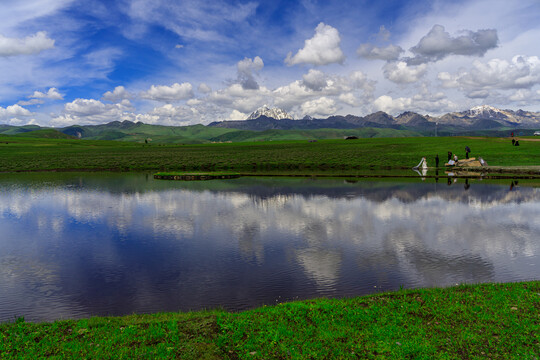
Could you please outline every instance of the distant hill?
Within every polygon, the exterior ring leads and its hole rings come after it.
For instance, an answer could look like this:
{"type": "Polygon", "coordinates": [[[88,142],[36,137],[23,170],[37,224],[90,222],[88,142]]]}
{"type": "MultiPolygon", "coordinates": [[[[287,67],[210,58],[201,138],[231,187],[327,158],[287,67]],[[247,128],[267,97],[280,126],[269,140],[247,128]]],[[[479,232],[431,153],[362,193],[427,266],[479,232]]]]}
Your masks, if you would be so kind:
{"type": "Polygon", "coordinates": [[[73,139],[76,137],[71,136],[60,131],[55,129],[51,129],[50,128],[46,129],[40,129],[27,132],[20,132],[13,136],[20,137],[28,137],[36,138],[59,139],[73,139]]]}
{"type": "Polygon", "coordinates": [[[253,141],[318,139],[342,138],[347,136],[366,137],[433,136],[475,135],[492,136],[508,136],[509,132],[514,132],[521,136],[533,134],[534,130],[540,130],[540,113],[523,111],[501,110],[485,105],[461,112],[449,113],[439,117],[434,117],[413,112],[405,112],[395,117],[381,111],[363,117],[352,115],[337,115],[326,118],[315,118],[307,116],[299,121],[284,117],[290,115],[278,109],[262,108],[251,114],[249,120],[234,120],[215,122],[208,125],[174,126],[153,125],[140,122],[118,121],[97,125],[74,125],[59,129],[43,128],[36,125],[15,126],[9,125],[0,125],[0,134],[16,136],[57,138],[75,138],[93,140],[110,140],[155,143],[181,143],[190,144],[231,141],[253,141]],[[279,119],[267,116],[276,113],[279,119]]]}
{"type": "MultiPolygon", "coordinates": [[[[540,128],[540,113],[522,111],[502,110],[484,104],[462,112],[448,113],[439,117],[434,117],[411,112],[405,112],[395,117],[381,111],[361,117],[352,115],[342,116],[331,116],[325,119],[317,119],[307,116],[301,120],[277,119],[264,115],[254,118],[254,114],[261,112],[253,113],[248,120],[213,122],[207,126],[213,127],[230,128],[247,130],[262,131],[272,129],[279,130],[302,129],[315,129],[328,128],[345,129],[365,127],[373,127],[420,131],[435,130],[435,128],[450,129],[454,132],[459,132],[473,130],[479,130],[513,128],[540,128]]],[[[281,109],[270,109],[277,113],[281,109]]]]}

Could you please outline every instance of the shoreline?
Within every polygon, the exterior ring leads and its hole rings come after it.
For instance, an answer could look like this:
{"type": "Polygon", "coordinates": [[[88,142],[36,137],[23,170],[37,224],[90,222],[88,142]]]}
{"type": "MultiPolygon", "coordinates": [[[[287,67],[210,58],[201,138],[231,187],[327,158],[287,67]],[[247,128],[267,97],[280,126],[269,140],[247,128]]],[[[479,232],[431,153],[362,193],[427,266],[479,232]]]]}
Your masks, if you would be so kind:
{"type": "Polygon", "coordinates": [[[537,319],[540,309],[540,280],[522,282],[466,284],[443,288],[408,289],[350,298],[334,299],[322,298],[275,304],[235,313],[219,310],[179,313],[136,314],[118,317],[94,317],[83,319],[35,323],[25,322],[20,318],[13,322],[0,323],[0,358],[83,357],[100,358],[121,357],[213,359],[324,358],[431,358],[445,356],[449,358],[480,357],[515,358],[535,358],[540,352],[540,326],[537,319]]]}
{"type": "MultiPolygon", "coordinates": [[[[330,177],[339,178],[438,178],[489,179],[533,179],[540,178],[540,166],[517,166],[513,167],[503,166],[488,166],[479,168],[472,167],[462,168],[441,168],[428,167],[428,171],[425,175],[416,173],[410,168],[359,169],[349,170],[345,170],[337,172],[331,171],[316,171],[308,172],[300,170],[289,170],[284,172],[277,170],[258,170],[246,171],[230,169],[232,171],[202,171],[198,170],[188,171],[182,171],[179,173],[202,173],[211,175],[214,173],[219,174],[227,172],[231,172],[240,176],[244,177],[317,177],[326,178],[330,177]],[[409,170],[412,174],[406,174],[409,170]]],[[[6,171],[0,171],[0,174],[44,173],[151,173],[154,175],[165,172],[157,169],[149,170],[110,168],[85,168],[81,169],[75,168],[58,168],[56,169],[41,169],[6,171]]],[[[216,179],[221,176],[217,174],[216,179]]],[[[173,173],[178,171],[169,171],[173,173]]]]}

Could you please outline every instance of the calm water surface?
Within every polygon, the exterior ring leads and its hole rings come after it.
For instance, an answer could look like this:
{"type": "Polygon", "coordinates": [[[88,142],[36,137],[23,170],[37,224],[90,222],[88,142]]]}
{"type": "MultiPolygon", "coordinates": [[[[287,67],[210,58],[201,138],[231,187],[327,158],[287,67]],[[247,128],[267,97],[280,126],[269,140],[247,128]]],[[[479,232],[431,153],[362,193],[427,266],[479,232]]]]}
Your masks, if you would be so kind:
{"type": "Polygon", "coordinates": [[[10,321],[22,315],[29,321],[149,312],[191,310],[220,307],[231,310],[239,310],[296,299],[353,296],[409,287],[449,286],[457,283],[498,282],[540,279],[540,189],[507,182],[496,184],[473,180],[448,184],[445,177],[436,182],[367,181],[349,182],[340,179],[278,178],[246,178],[200,182],[159,181],[146,174],[2,174],[0,178],[0,321],[10,321]]]}

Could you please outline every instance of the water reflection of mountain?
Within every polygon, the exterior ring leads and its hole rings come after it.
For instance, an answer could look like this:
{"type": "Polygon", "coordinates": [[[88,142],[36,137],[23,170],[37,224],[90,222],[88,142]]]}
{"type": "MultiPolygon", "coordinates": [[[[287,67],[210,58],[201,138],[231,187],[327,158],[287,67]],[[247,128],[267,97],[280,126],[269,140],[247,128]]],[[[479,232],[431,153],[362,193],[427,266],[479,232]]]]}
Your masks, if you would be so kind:
{"type": "Polygon", "coordinates": [[[283,300],[319,296],[348,296],[366,294],[382,284],[385,290],[408,286],[444,286],[459,282],[512,281],[538,277],[540,245],[536,239],[540,229],[540,193],[533,188],[475,182],[466,190],[463,182],[419,183],[361,181],[349,183],[339,179],[306,179],[247,178],[220,182],[158,182],[133,173],[124,180],[129,184],[123,193],[117,174],[111,177],[94,175],[91,180],[48,176],[45,182],[0,182],[0,231],[3,236],[0,257],[0,319],[42,307],[41,320],[60,317],[155,311],[172,311],[221,306],[237,310],[272,302],[279,297],[283,300]]]}
{"type": "Polygon", "coordinates": [[[334,182],[332,187],[328,182],[320,185],[307,183],[302,187],[269,187],[253,185],[244,187],[240,190],[230,190],[234,192],[240,192],[247,195],[255,202],[262,202],[273,201],[299,195],[307,198],[315,196],[324,196],[337,199],[344,198],[363,198],[376,202],[384,202],[390,199],[397,199],[404,203],[412,203],[431,198],[438,197],[450,202],[487,204],[500,203],[520,203],[540,200],[540,191],[534,188],[514,186],[511,191],[507,185],[478,183],[472,185],[466,190],[463,183],[453,183],[451,187],[444,184],[422,183],[399,183],[397,179],[395,183],[377,183],[366,181],[351,184],[334,182]]]}
{"type": "Polygon", "coordinates": [[[57,174],[51,173],[41,174],[30,173],[26,174],[0,174],[0,187],[7,189],[11,188],[40,190],[62,188],[75,190],[80,189],[95,190],[121,196],[128,194],[142,194],[155,191],[178,190],[241,193],[247,195],[255,202],[262,202],[299,195],[304,197],[321,196],[332,198],[364,198],[377,202],[383,202],[393,198],[408,203],[437,196],[451,202],[504,203],[514,202],[518,203],[540,199],[540,189],[517,185],[511,180],[507,180],[508,184],[494,183],[488,181],[466,180],[441,177],[439,182],[420,182],[416,179],[405,182],[400,178],[392,179],[376,180],[359,178],[352,181],[338,178],[312,178],[298,177],[294,178],[246,177],[238,179],[189,182],[154,180],[151,174],[131,173],[63,173],[57,174]]]}

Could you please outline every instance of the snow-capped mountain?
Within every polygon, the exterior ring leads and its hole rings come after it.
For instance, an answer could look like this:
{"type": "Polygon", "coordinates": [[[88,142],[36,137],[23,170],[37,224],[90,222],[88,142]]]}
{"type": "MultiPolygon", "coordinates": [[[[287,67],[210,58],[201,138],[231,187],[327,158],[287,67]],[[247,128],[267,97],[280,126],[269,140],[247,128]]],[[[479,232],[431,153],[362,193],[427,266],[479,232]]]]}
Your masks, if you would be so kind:
{"type": "Polygon", "coordinates": [[[262,116],[264,116],[278,120],[285,119],[293,119],[293,117],[285,111],[279,108],[270,108],[266,105],[264,105],[264,106],[256,110],[252,113],[250,115],[246,120],[251,120],[256,119],[262,116]]]}
{"type": "Polygon", "coordinates": [[[497,122],[501,125],[512,126],[530,125],[537,126],[540,121],[540,114],[521,110],[516,111],[510,110],[503,110],[487,105],[480,105],[465,111],[459,112],[449,113],[440,117],[439,119],[442,123],[446,123],[456,125],[471,125],[475,123],[479,120],[491,121],[495,126],[497,122]]]}
{"type": "Polygon", "coordinates": [[[364,127],[399,129],[403,127],[422,131],[438,129],[447,129],[455,128],[455,132],[467,130],[490,130],[507,127],[526,129],[540,129],[540,112],[533,112],[521,110],[503,110],[483,104],[464,111],[448,113],[438,117],[423,115],[413,112],[407,111],[395,117],[381,111],[361,117],[350,115],[345,116],[339,115],[314,119],[308,116],[300,120],[293,120],[289,114],[278,108],[271,109],[265,105],[251,114],[246,121],[242,120],[231,121],[213,122],[209,126],[259,131],[263,130],[318,129],[350,129],[364,127]]]}
{"type": "Polygon", "coordinates": [[[472,108],[464,112],[470,117],[481,118],[493,118],[508,117],[512,117],[507,111],[501,110],[491,106],[487,105],[481,105],[472,108]]]}

